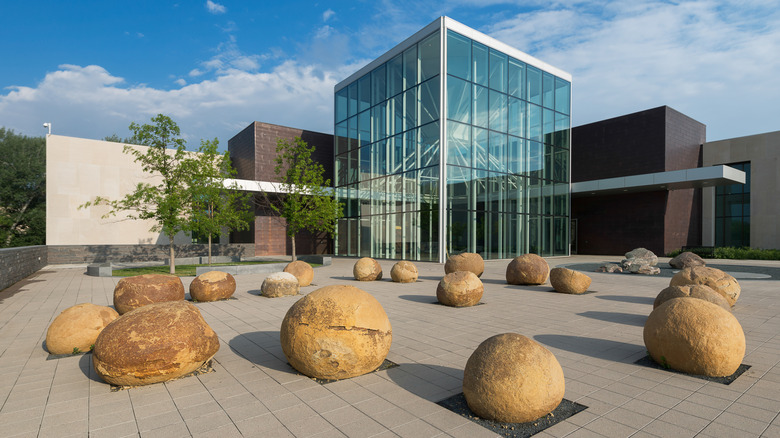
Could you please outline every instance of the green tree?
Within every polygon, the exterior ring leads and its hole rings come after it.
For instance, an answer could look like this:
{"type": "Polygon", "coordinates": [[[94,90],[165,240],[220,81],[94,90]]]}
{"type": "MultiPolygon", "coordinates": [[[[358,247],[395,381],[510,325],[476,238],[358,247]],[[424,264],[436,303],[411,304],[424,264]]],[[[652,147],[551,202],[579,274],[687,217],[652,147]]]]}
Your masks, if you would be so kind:
{"type": "Polygon", "coordinates": [[[140,143],[134,143],[134,138],[132,137],[127,138],[123,139],[120,137],[115,133],[112,134],[103,138],[103,141],[131,144],[139,144],[140,146],[140,143]]]}
{"type": "Polygon", "coordinates": [[[254,217],[251,208],[251,199],[248,193],[239,191],[236,182],[226,186],[225,180],[235,178],[236,172],[231,165],[228,152],[221,154],[217,153],[218,141],[215,137],[212,141],[202,140],[198,155],[190,157],[187,161],[189,168],[192,208],[189,228],[195,233],[208,236],[208,265],[212,263],[212,237],[220,235],[223,229],[232,230],[244,230],[249,228],[249,222],[254,217]]]}
{"type": "MultiPolygon", "coordinates": [[[[292,142],[278,138],[274,170],[280,182],[278,196],[274,199],[269,199],[269,207],[286,220],[287,234],[291,238],[293,262],[297,259],[295,237],[302,230],[325,232],[333,237],[338,219],[342,217],[342,206],[334,197],[330,187],[330,180],[324,179],[324,167],[312,159],[312,153],[315,148],[309,145],[298,136],[292,142]]],[[[268,194],[264,193],[267,199],[268,194]]]]}
{"type": "Polygon", "coordinates": [[[120,212],[126,212],[128,218],[135,220],[152,220],[156,223],[149,231],[162,233],[169,238],[170,274],[175,273],[175,260],[174,237],[179,231],[187,231],[190,223],[189,217],[191,202],[188,175],[189,168],[185,142],[180,136],[180,129],[174,121],[162,113],[151,119],[154,124],[137,125],[134,121],[128,128],[133,132],[132,143],[149,146],[144,150],[125,145],[124,152],[135,157],[134,161],[140,164],[144,172],[159,178],[159,183],[142,182],[137,184],[133,191],[120,200],[111,200],[99,197],[80,206],[84,208],[99,204],[109,206],[109,212],[105,214],[104,218],[115,215],[120,212]]]}
{"type": "Polygon", "coordinates": [[[11,130],[0,128],[0,247],[9,247],[45,244],[45,191],[46,149],[44,137],[30,137],[16,134],[11,130]]]}

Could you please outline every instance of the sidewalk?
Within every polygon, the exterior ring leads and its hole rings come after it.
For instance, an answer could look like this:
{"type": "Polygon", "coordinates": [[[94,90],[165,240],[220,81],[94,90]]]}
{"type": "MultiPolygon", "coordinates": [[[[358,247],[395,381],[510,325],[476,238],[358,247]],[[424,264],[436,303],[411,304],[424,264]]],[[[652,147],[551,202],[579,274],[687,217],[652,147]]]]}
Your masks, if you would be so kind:
{"type": "MultiPolygon", "coordinates": [[[[393,327],[393,344],[387,359],[400,366],[323,386],[289,368],[279,345],[279,328],[286,311],[299,297],[265,298],[258,295],[265,274],[238,275],[235,300],[196,304],[220,338],[221,347],[213,363],[215,372],[161,384],[114,392],[94,374],[90,354],[50,360],[42,344],[49,324],[64,308],[84,302],[110,306],[116,278],[89,277],[83,267],[44,269],[0,293],[0,436],[174,437],[178,436],[339,437],[425,437],[429,436],[488,437],[494,433],[435,404],[461,391],[462,369],[478,343],[498,333],[515,332],[531,337],[551,350],[562,365],[566,380],[566,399],[583,404],[587,409],[535,436],[578,437],[780,437],[780,281],[772,276],[780,262],[717,261],[712,263],[752,268],[772,278],[740,279],[742,294],[733,310],[748,338],[744,362],[752,367],[729,386],[635,364],[646,355],[641,329],[658,292],[668,285],[669,277],[590,272],[592,293],[576,296],[554,293],[549,285],[525,287],[507,285],[503,279],[508,260],[486,261],[484,304],[469,308],[451,308],[435,304],[435,289],[443,274],[443,264],[418,263],[420,282],[400,285],[388,280],[393,261],[380,261],[386,278],[378,282],[357,282],[352,279],[353,259],[334,258],[332,265],[315,269],[314,285],[302,288],[303,294],[330,284],[352,284],[372,294],[383,304],[393,327]]],[[[547,259],[551,266],[618,262],[621,257],[577,256],[547,259]]],[[[192,278],[182,278],[188,288],[192,278]]]]}

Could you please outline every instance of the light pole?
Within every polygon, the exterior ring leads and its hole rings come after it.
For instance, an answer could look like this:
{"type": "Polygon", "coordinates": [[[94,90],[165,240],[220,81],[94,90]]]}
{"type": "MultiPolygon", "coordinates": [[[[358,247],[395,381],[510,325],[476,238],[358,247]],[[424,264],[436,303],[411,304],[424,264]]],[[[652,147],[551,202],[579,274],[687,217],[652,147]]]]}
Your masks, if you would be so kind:
{"type": "Polygon", "coordinates": [[[48,135],[51,135],[51,132],[52,124],[48,122],[44,123],[43,122],[43,127],[48,128],[48,135]]]}

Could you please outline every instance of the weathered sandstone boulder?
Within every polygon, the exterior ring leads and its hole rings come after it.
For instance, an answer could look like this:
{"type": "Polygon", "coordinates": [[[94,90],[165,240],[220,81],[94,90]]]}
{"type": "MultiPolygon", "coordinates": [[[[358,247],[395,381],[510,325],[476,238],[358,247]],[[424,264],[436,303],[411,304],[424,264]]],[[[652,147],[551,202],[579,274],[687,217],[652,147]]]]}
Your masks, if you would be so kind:
{"type": "Polygon", "coordinates": [[[361,281],[373,281],[382,279],[382,269],[379,263],[372,258],[365,257],[358,260],[353,267],[353,275],[356,280],[361,281]]]}
{"type": "Polygon", "coordinates": [[[721,307],[730,312],[731,307],[727,300],[721,295],[706,285],[687,285],[683,286],[670,286],[664,289],[659,293],[654,302],[653,308],[656,308],[665,302],[674,298],[684,298],[688,297],[706,300],[721,307]]]}
{"type": "Polygon", "coordinates": [[[392,340],[392,331],[388,317],[380,303],[371,295],[356,287],[344,285],[334,285],[317,289],[299,300],[289,309],[282,322],[280,333],[281,347],[290,364],[301,373],[314,378],[336,380],[358,376],[375,370],[382,364],[389,351],[392,340]]]}
{"type": "Polygon", "coordinates": [[[134,309],[150,304],[171,301],[184,300],[185,296],[185,290],[182,282],[179,277],[173,275],[161,274],[145,274],[120,279],[114,290],[113,302],[116,310],[121,315],[134,309]]]}
{"type": "Polygon", "coordinates": [[[692,374],[716,377],[728,376],[736,372],[744,356],[746,346],[744,333],[739,322],[731,313],[716,305],[702,299],[674,298],[662,304],[651,312],[644,326],[644,339],[645,345],[653,360],[665,367],[692,374]]]}
{"type": "Polygon", "coordinates": [[[690,252],[683,252],[670,260],[669,264],[672,268],[681,269],[688,267],[705,266],[705,261],[701,257],[694,253],[690,252]]]}
{"type": "Polygon", "coordinates": [[[565,390],[564,374],[559,363],[553,354],[540,344],[524,336],[514,333],[506,333],[491,337],[480,344],[468,360],[464,370],[463,392],[470,409],[480,417],[496,421],[517,423],[533,421],[553,411],[562,401],[565,390]]]}
{"type": "Polygon", "coordinates": [[[48,328],[46,336],[46,347],[50,354],[70,354],[76,352],[86,352],[90,350],[103,328],[119,316],[115,310],[109,307],[96,305],[89,303],[82,303],[63,310],[54,320],[48,328]]]}
{"type": "Polygon", "coordinates": [[[409,283],[416,282],[418,278],[418,271],[416,267],[412,262],[406,261],[399,261],[392,266],[391,273],[391,277],[392,281],[402,283],[409,283]]]}
{"type": "Polygon", "coordinates": [[[437,298],[440,303],[448,306],[459,307],[466,307],[475,305],[479,302],[483,295],[484,289],[482,282],[475,274],[469,271],[457,271],[445,275],[438,285],[436,292],[437,298]]]}
{"type": "Polygon", "coordinates": [[[484,261],[481,255],[476,253],[462,253],[450,256],[447,260],[444,267],[446,274],[459,271],[469,271],[474,273],[478,277],[480,277],[484,271],[484,261]]]}
{"type": "Polygon", "coordinates": [[[535,285],[544,284],[548,278],[550,269],[546,261],[541,257],[535,254],[526,254],[515,258],[508,264],[506,271],[506,280],[508,284],[519,285],[535,285]]]}
{"type": "Polygon", "coordinates": [[[718,269],[709,267],[699,266],[700,267],[685,268],[676,274],[672,278],[670,282],[670,286],[678,286],[694,284],[702,284],[708,286],[725,297],[732,307],[737,301],[741,292],[741,287],[734,277],[718,269]]]}
{"type": "Polygon", "coordinates": [[[189,291],[193,300],[201,302],[205,302],[222,300],[230,298],[236,290],[236,282],[234,278],[231,274],[220,271],[210,271],[197,276],[190,284],[189,291]]]}
{"type": "Polygon", "coordinates": [[[187,301],[177,301],[149,304],[129,312],[118,318],[104,329],[97,338],[92,357],[95,371],[105,381],[110,384],[124,386],[133,386],[150,384],[169,380],[180,377],[197,370],[219,350],[219,341],[217,335],[205,321],[196,306],[187,301]]]}
{"type": "Polygon", "coordinates": [[[581,294],[587,291],[592,281],[590,277],[583,273],[573,270],[561,267],[557,267],[550,270],[550,282],[553,288],[558,292],[572,294],[581,294]]]}
{"type": "Polygon", "coordinates": [[[627,266],[628,272],[635,274],[652,275],[656,275],[660,274],[660,268],[641,262],[639,263],[632,263],[627,266]]]}
{"type": "Polygon", "coordinates": [[[290,263],[285,267],[283,271],[293,274],[298,280],[300,286],[303,287],[308,286],[312,283],[313,279],[314,273],[312,266],[308,263],[300,260],[295,261],[290,263]]]}
{"type": "Polygon", "coordinates": [[[292,273],[286,272],[277,272],[266,277],[261,286],[261,294],[266,297],[272,298],[277,297],[293,295],[298,295],[300,286],[298,280],[292,273]]]}
{"type": "Polygon", "coordinates": [[[595,272],[604,272],[608,273],[623,272],[622,266],[618,264],[612,263],[605,263],[597,268],[595,272]]]}
{"type": "Polygon", "coordinates": [[[637,248],[625,254],[625,258],[622,262],[624,269],[631,264],[646,264],[650,266],[656,266],[658,260],[656,255],[651,251],[644,248],[637,248]]]}

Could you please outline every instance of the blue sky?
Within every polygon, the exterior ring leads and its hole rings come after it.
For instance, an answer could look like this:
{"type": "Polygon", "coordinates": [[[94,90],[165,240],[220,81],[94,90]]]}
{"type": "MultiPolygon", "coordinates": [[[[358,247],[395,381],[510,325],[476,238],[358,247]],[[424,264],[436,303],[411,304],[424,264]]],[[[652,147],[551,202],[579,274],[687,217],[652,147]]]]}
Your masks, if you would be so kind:
{"type": "Polygon", "coordinates": [[[780,130],[780,55],[780,11],[775,0],[734,2],[712,0],[640,2],[628,1],[548,1],[453,0],[445,2],[396,1],[258,2],[221,0],[193,1],[41,1],[33,2],[1,2],[0,11],[0,125],[26,135],[44,135],[43,122],[52,122],[54,134],[99,139],[114,133],[124,137],[131,122],[146,122],[157,113],[165,113],[178,122],[191,147],[204,138],[218,138],[224,148],[228,139],[255,120],[332,133],[332,92],[335,84],[439,16],[446,15],[573,74],[573,122],[575,126],[666,104],[707,125],[708,141],[780,130]]]}

